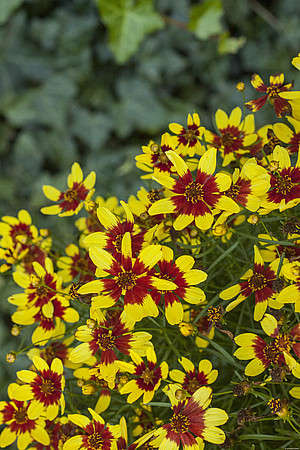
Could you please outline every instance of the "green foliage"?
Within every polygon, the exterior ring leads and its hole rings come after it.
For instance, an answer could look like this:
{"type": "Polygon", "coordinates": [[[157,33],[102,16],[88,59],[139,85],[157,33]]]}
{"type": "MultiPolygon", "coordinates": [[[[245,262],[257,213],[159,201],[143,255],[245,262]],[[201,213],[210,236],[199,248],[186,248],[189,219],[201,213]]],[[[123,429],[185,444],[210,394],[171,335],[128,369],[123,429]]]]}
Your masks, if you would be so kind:
{"type": "Polygon", "coordinates": [[[194,31],[197,37],[201,39],[206,39],[214,35],[221,33],[223,29],[221,19],[223,13],[221,0],[205,0],[202,4],[196,5],[191,8],[191,15],[189,27],[190,30],[194,31]]]}
{"type": "Polygon", "coordinates": [[[124,63],[129,57],[133,55],[146,35],[163,27],[163,21],[159,14],[153,8],[152,0],[112,0],[108,2],[104,0],[99,0],[98,2],[101,18],[109,30],[109,39],[111,48],[116,58],[119,63],[124,63]]]}
{"type": "Polygon", "coordinates": [[[23,0],[2,0],[0,6],[0,25],[4,24],[7,21],[14,11],[16,9],[23,3],[23,0]]]}

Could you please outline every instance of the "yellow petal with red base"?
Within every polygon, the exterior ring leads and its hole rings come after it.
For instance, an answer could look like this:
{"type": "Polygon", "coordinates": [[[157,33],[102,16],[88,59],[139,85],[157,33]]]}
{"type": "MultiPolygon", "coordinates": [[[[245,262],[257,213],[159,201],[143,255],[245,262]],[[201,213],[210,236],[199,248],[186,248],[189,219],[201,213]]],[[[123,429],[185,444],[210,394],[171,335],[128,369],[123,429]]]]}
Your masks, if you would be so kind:
{"type": "Polygon", "coordinates": [[[100,206],[97,210],[97,216],[100,222],[104,227],[104,228],[108,230],[118,225],[119,222],[115,215],[108,209],[100,206]]]}
{"type": "Polygon", "coordinates": [[[57,404],[53,404],[46,407],[46,410],[45,414],[48,420],[52,420],[56,418],[58,416],[59,410],[59,405],[57,404]]]}
{"type": "Polygon", "coordinates": [[[163,214],[172,213],[176,210],[176,207],[172,200],[168,198],[164,198],[166,199],[161,199],[156,202],[149,208],[148,213],[151,215],[163,214]]]}
{"type": "Polygon", "coordinates": [[[194,285],[202,282],[206,280],[207,278],[207,273],[199,269],[191,269],[185,273],[183,277],[189,286],[190,285],[194,285]]]}
{"type": "Polygon", "coordinates": [[[188,255],[184,255],[180,256],[176,259],[175,264],[181,271],[185,272],[191,269],[193,266],[195,262],[194,258],[192,256],[188,255]]]}
{"type": "Polygon", "coordinates": [[[61,207],[57,205],[51,205],[53,206],[43,207],[40,209],[41,213],[45,214],[46,215],[56,215],[60,213],[61,211],[61,207]]]}
{"type": "Polygon", "coordinates": [[[210,428],[205,428],[202,433],[203,439],[211,443],[216,444],[220,444],[224,443],[226,437],[223,431],[217,427],[208,427],[210,428]]]}
{"type": "Polygon", "coordinates": [[[18,217],[20,221],[21,222],[26,224],[27,225],[31,225],[32,222],[30,214],[26,211],[27,210],[22,209],[18,212],[18,217]]]}
{"type": "Polygon", "coordinates": [[[239,335],[234,339],[234,340],[237,345],[242,346],[249,346],[257,339],[257,335],[253,333],[244,333],[239,335]]]}
{"type": "Polygon", "coordinates": [[[107,410],[109,406],[111,401],[111,397],[110,392],[106,391],[105,391],[101,393],[99,398],[94,408],[95,411],[99,414],[107,410]]]}
{"type": "Polygon", "coordinates": [[[256,358],[254,359],[248,363],[245,369],[245,375],[248,376],[256,376],[262,373],[265,369],[265,367],[261,360],[260,360],[256,358]]]}
{"type": "Polygon", "coordinates": [[[234,355],[237,359],[242,360],[247,360],[255,358],[256,355],[255,352],[254,348],[251,346],[245,346],[238,348],[234,353],[234,355]]]}
{"type": "Polygon", "coordinates": [[[227,127],[228,125],[228,117],[226,113],[223,110],[219,109],[218,109],[215,114],[215,118],[216,124],[218,129],[222,129],[227,127]]]}
{"type": "Polygon", "coordinates": [[[36,400],[32,400],[30,403],[29,408],[28,406],[27,414],[29,418],[29,419],[34,420],[41,416],[44,412],[45,408],[43,404],[40,402],[36,400]]]}
{"type": "Polygon", "coordinates": [[[181,322],[183,318],[183,309],[182,305],[180,301],[176,301],[171,304],[167,304],[165,312],[166,318],[169,324],[173,325],[177,324],[181,322]]]}
{"type": "Polygon", "coordinates": [[[49,199],[53,201],[58,201],[60,197],[61,193],[61,191],[54,187],[50,185],[44,185],[42,189],[45,196],[49,199]]]}
{"type": "Polygon", "coordinates": [[[38,375],[34,372],[29,370],[21,370],[17,372],[17,375],[18,379],[25,383],[29,383],[30,384],[37,376],[38,375]]]}
{"type": "Polygon", "coordinates": [[[214,173],[216,169],[216,156],[217,150],[214,148],[210,148],[212,149],[207,150],[204,154],[199,161],[198,167],[198,171],[199,170],[204,173],[209,175],[214,173]]]}
{"type": "Polygon", "coordinates": [[[106,251],[98,247],[91,247],[89,251],[89,255],[91,259],[95,265],[103,270],[109,270],[114,260],[112,255],[106,251]]]}
{"type": "Polygon", "coordinates": [[[169,175],[162,173],[155,173],[152,177],[152,179],[168,189],[171,190],[175,187],[174,186],[176,183],[175,179],[174,179],[169,175]]]}
{"type": "Polygon", "coordinates": [[[178,231],[182,230],[191,224],[194,220],[194,216],[193,215],[189,215],[181,214],[174,220],[173,225],[174,229],[178,231]]]}
{"type": "Polygon", "coordinates": [[[192,304],[200,304],[205,302],[206,297],[204,291],[197,287],[191,286],[187,288],[186,287],[184,298],[185,301],[192,304]]]}
{"type": "Polygon", "coordinates": [[[189,170],[186,163],[185,162],[177,153],[171,150],[170,150],[166,152],[166,154],[169,160],[171,161],[175,168],[177,172],[180,177],[184,176],[189,170]]]}
{"type": "Polygon", "coordinates": [[[212,397],[212,390],[210,387],[204,386],[200,388],[192,395],[192,399],[203,409],[206,409],[209,405],[211,403],[212,397]]]}
{"type": "Polygon", "coordinates": [[[219,295],[220,298],[224,300],[229,300],[233,298],[240,293],[241,288],[239,284],[236,284],[222,291],[221,292],[219,295]]]}
{"type": "Polygon", "coordinates": [[[31,429],[31,434],[34,440],[45,446],[49,446],[50,444],[50,438],[46,430],[40,426],[37,425],[32,431],[31,429]]]}
{"type": "Polygon", "coordinates": [[[232,182],[230,175],[225,173],[220,172],[215,175],[215,179],[218,186],[219,191],[222,192],[223,192],[229,189],[231,185],[231,180],[232,182]]]}
{"type": "Polygon", "coordinates": [[[16,436],[16,432],[12,432],[9,427],[7,427],[3,429],[0,435],[0,447],[3,448],[9,447],[16,439],[17,435],[16,436]]]}
{"type": "Polygon", "coordinates": [[[174,369],[169,372],[169,374],[171,379],[181,384],[183,383],[185,378],[185,374],[181,371],[177,369],[174,369]]]}
{"type": "Polygon", "coordinates": [[[138,260],[141,261],[146,268],[151,268],[160,260],[162,256],[161,247],[160,245],[149,245],[141,250],[140,254],[139,252],[138,260]]]}
{"type": "Polygon", "coordinates": [[[76,363],[82,363],[88,360],[92,355],[90,348],[89,343],[83,343],[72,349],[69,355],[69,358],[71,362],[76,363]]]}
{"type": "Polygon", "coordinates": [[[259,302],[256,303],[254,309],[254,320],[256,321],[260,321],[263,317],[264,314],[266,310],[268,305],[268,301],[266,299],[265,301],[259,302]]]}
{"type": "Polygon", "coordinates": [[[233,109],[229,117],[229,125],[238,127],[241,121],[242,116],[242,112],[240,108],[238,107],[237,107],[233,109]]]}
{"type": "Polygon", "coordinates": [[[253,74],[251,79],[251,83],[254,88],[256,89],[264,86],[264,83],[260,76],[257,74],[253,74]]]}
{"type": "Polygon", "coordinates": [[[246,299],[245,298],[243,295],[240,295],[237,299],[229,303],[225,309],[228,312],[232,310],[246,299]]]}
{"type": "Polygon", "coordinates": [[[95,184],[96,180],[96,173],[93,171],[89,173],[89,174],[85,179],[83,183],[86,188],[87,189],[89,190],[93,188],[95,184]]]}
{"type": "Polygon", "coordinates": [[[222,195],[220,199],[218,201],[216,205],[217,208],[233,213],[238,213],[240,210],[240,208],[238,204],[232,199],[224,195],[222,195]]]}
{"type": "MultiPolygon", "coordinates": [[[[82,448],[83,442],[83,436],[79,435],[72,437],[65,442],[63,446],[63,450],[77,450],[82,448]]],[[[70,418],[70,415],[69,416],[70,418]]]]}
{"type": "Polygon", "coordinates": [[[202,216],[199,216],[195,217],[195,223],[196,225],[199,229],[204,231],[210,229],[212,225],[214,220],[214,216],[211,214],[207,213],[202,216]]]}
{"type": "Polygon", "coordinates": [[[204,413],[204,417],[205,427],[217,426],[225,424],[228,420],[228,416],[226,412],[223,410],[219,408],[208,408],[204,413]]]}

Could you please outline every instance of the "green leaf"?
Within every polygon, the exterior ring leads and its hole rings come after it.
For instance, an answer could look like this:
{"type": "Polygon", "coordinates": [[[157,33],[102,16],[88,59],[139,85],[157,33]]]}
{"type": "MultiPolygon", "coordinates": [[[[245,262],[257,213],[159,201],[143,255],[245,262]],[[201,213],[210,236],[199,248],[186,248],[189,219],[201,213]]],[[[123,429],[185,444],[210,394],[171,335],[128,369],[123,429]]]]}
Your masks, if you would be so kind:
{"type": "Polygon", "coordinates": [[[0,5],[0,25],[2,25],[7,21],[17,7],[18,8],[23,2],[23,0],[1,0],[0,5]]]}
{"type": "Polygon", "coordinates": [[[227,32],[220,36],[218,50],[220,54],[224,54],[233,53],[233,54],[237,53],[240,48],[245,44],[246,40],[246,38],[242,36],[237,38],[233,37],[230,37],[229,33],[227,32]]]}
{"type": "Polygon", "coordinates": [[[198,5],[193,6],[190,11],[190,18],[189,29],[194,32],[199,39],[205,40],[211,36],[220,34],[222,32],[223,28],[221,21],[221,19],[223,12],[221,0],[207,0],[202,3],[198,5]]]}
{"type": "Polygon", "coordinates": [[[102,20],[108,28],[110,45],[117,61],[122,64],[133,55],[146,35],[163,27],[164,23],[161,17],[153,8],[152,0],[112,0],[108,1],[104,0],[98,0],[98,4],[102,20]]]}

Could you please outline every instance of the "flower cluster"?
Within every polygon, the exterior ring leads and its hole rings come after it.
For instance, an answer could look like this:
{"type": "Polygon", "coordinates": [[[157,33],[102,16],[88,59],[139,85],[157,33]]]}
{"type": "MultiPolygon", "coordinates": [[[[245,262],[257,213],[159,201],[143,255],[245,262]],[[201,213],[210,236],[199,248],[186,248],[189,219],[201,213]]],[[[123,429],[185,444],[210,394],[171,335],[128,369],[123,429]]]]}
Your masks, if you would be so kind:
{"type": "MultiPolygon", "coordinates": [[[[65,242],[61,250],[53,250],[50,231],[36,228],[28,211],[21,210],[16,217],[4,216],[0,223],[0,272],[11,272],[18,289],[7,300],[16,308],[11,316],[13,336],[23,335],[18,351],[9,353],[6,360],[12,364],[21,353],[27,357],[27,368],[17,371],[15,381],[8,385],[8,400],[0,402],[0,447],[8,447],[16,441],[17,449],[94,450],[150,448],[196,450],[210,444],[232,448],[251,448],[251,435],[278,441],[290,447],[300,439],[294,399],[300,399],[300,216],[300,92],[292,90],[294,84],[285,82],[283,74],[271,75],[269,86],[255,73],[251,85],[264,96],[245,103],[251,112],[243,116],[240,106],[228,113],[219,108],[215,115],[215,130],[202,126],[198,113],[189,114],[186,125],[173,123],[157,142],[150,141],[136,157],[136,164],[147,184],[127,199],[94,197],[95,172],[84,176],[78,163],[73,163],[64,192],[52,186],[43,186],[44,195],[56,204],[40,209],[43,214],[62,217],[82,214],[75,222],[79,235],[77,242],[65,242]],[[269,101],[275,112],[275,123],[256,128],[254,114],[269,101]],[[277,434],[273,436],[274,421],[280,421],[277,434]]],[[[300,68],[299,55],[292,60],[295,67],[300,68]]]]}

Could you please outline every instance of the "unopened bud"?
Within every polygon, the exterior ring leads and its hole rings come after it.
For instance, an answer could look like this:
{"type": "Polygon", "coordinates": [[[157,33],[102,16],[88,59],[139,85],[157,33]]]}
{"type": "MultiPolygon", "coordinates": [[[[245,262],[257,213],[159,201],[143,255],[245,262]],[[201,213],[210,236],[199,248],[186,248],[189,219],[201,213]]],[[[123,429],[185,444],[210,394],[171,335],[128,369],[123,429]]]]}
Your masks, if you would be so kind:
{"type": "Polygon", "coordinates": [[[16,353],[14,352],[10,352],[8,353],[7,353],[6,357],[6,361],[11,364],[15,362],[16,360],[16,353]]]}
{"type": "Polygon", "coordinates": [[[87,319],[86,324],[89,329],[94,329],[96,325],[96,321],[93,319],[87,319]]]}
{"type": "Polygon", "coordinates": [[[96,391],[96,389],[94,385],[90,384],[84,384],[82,387],[82,393],[85,395],[90,395],[95,393],[96,391]]]}
{"type": "Polygon", "coordinates": [[[253,225],[257,224],[259,221],[259,216],[255,214],[250,215],[247,219],[248,223],[252,224],[253,225]]]}
{"type": "Polygon", "coordinates": [[[12,329],[11,327],[11,335],[15,336],[19,336],[20,332],[20,327],[16,325],[13,325],[12,329]]]}
{"type": "Polygon", "coordinates": [[[245,86],[244,82],[241,82],[241,81],[236,84],[236,89],[241,92],[243,92],[245,88],[245,86]]]}
{"type": "Polygon", "coordinates": [[[186,337],[192,335],[194,331],[194,327],[193,324],[186,322],[183,322],[179,323],[179,329],[181,334],[186,337]]]}

